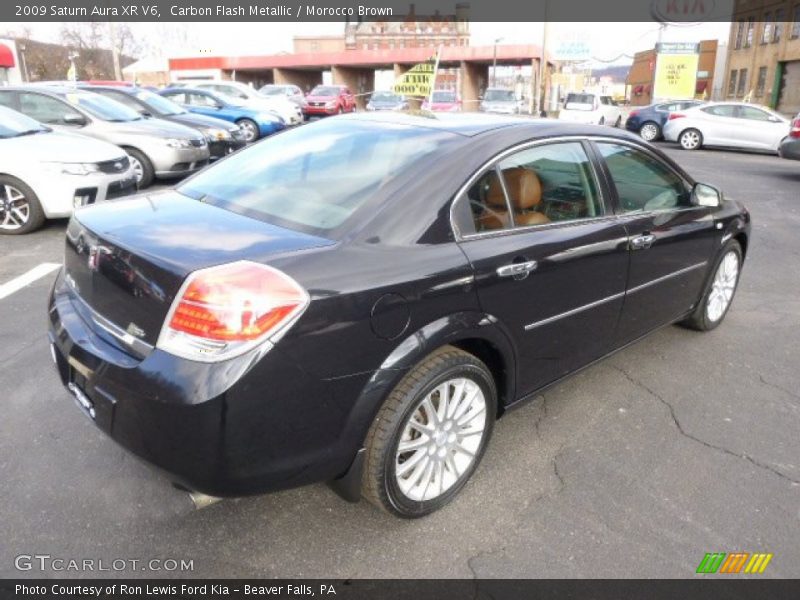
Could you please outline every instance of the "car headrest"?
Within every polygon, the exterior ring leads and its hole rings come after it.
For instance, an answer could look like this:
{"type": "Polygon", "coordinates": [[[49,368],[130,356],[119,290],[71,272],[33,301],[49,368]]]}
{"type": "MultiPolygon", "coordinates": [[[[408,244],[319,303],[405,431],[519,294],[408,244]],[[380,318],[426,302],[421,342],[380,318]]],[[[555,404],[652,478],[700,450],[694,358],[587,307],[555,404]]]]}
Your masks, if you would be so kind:
{"type": "MultiPolygon", "coordinates": [[[[535,207],[541,202],[542,192],[540,180],[534,171],[519,167],[514,167],[503,170],[504,182],[509,195],[512,208],[516,210],[522,210],[535,207]]],[[[505,207],[505,197],[498,178],[493,176],[490,183],[486,200],[487,204],[499,207],[505,207]]]]}

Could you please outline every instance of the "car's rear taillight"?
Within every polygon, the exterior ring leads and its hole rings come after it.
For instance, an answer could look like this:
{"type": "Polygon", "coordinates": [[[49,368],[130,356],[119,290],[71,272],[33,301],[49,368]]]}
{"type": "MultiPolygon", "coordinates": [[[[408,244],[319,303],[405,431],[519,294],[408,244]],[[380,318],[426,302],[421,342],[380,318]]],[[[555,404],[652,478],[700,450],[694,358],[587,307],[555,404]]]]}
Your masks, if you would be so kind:
{"type": "Polygon", "coordinates": [[[272,267],[247,261],[240,261],[194,272],[186,280],[174,301],[156,345],[161,349],[187,359],[208,362],[215,362],[232,358],[260,346],[269,347],[269,342],[275,342],[308,306],[309,296],[301,286],[286,274],[272,267]]]}
{"type": "Polygon", "coordinates": [[[795,138],[800,138],[800,118],[797,118],[792,121],[790,133],[790,137],[795,138]]]}
{"type": "Polygon", "coordinates": [[[628,118],[632,118],[637,116],[639,111],[633,110],[629,113],[628,118]]]}
{"type": "Polygon", "coordinates": [[[668,120],[673,120],[686,117],[686,115],[679,113],[670,113],[668,117],[668,120]]]}

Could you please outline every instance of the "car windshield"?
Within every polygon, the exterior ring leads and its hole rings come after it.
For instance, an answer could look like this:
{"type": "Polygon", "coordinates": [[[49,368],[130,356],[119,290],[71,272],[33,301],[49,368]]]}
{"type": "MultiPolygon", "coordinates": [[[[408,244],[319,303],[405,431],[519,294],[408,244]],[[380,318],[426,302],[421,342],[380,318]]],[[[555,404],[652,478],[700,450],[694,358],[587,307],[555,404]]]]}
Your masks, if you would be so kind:
{"type": "Polygon", "coordinates": [[[567,109],[588,110],[592,110],[594,108],[595,96],[592,94],[583,94],[571,93],[566,96],[565,107],[567,109]]]}
{"type": "Polygon", "coordinates": [[[337,96],[341,90],[339,88],[330,86],[316,86],[312,91],[310,95],[315,96],[337,96]]]}
{"type": "Polygon", "coordinates": [[[484,100],[491,102],[513,102],[515,99],[514,92],[511,90],[488,90],[485,95],[484,100]]]}
{"type": "Polygon", "coordinates": [[[456,96],[454,92],[444,91],[435,91],[432,95],[432,101],[435,103],[456,103],[456,96]]]}
{"type": "Polygon", "coordinates": [[[214,91],[214,97],[215,97],[224,104],[241,107],[246,105],[246,101],[244,99],[236,97],[220,92],[214,91]]]}
{"type": "Polygon", "coordinates": [[[134,96],[154,109],[158,114],[167,116],[183,114],[187,112],[179,105],[165,97],[143,89],[138,89],[134,92],[134,96]]]}
{"type": "Polygon", "coordinates": [[[403,100],[402,96],[397,95],[390,92],[375,92],[372,97],[372,101],[385,102],[400,102],[403,100]]]}
{"type": "Polygon", "coordinates": [[[120,103],[99,94],[80,92],[68,92],[63,95],[64,99],[74,106],[80,107],[99,119],[114,122],[124,122],[140,120],[142,118],[136,111],[125,106],[120,103]]]}
{"type": "Polygon", "coordinates": [[[48,132],[51,130],[32,118],[7,108],[0,107],[0,138],[10,138],[48,132]]]}
{"type": "Polygon", "coordinates": [[[376,196],[397,177],[424,158],[438,151],[452,135],[432,130],[398,125],[381,124],[378,128],[373,123],[333,119],[292,130],[270,138],[207,169],[177,188],[184,195],[281,226],[317,235],[329,235],[365,203],[376,196]]]}

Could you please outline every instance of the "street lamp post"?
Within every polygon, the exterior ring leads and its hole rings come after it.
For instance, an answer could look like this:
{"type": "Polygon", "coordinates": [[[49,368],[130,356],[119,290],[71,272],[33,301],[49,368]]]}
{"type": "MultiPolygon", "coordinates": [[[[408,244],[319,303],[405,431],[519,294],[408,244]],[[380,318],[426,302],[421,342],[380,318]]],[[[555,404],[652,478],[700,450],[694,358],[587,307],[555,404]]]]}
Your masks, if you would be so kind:
{"type": "Polygon", "coordinates": [[[501,37],[494,40],[493,56],[492,77],[492,87],[496,87],[496,79],[497,57],[497,44],[505,39],[501,37]]]}

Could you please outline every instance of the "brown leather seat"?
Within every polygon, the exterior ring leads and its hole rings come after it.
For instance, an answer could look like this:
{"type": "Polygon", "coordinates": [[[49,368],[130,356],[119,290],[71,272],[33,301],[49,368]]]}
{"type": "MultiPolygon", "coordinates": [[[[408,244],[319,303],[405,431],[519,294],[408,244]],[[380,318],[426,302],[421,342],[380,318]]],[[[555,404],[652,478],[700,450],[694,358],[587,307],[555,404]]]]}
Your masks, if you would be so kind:
{"type": "MultiPolygon", "coordinates": [[[[510,202],[514,213],[514,221],[517,226],[526,226],[547,223],[551,222],[548,217],[536,209],[542,202],[542,186],[537,174],[533,171],[519,167],[515,167],[503,170],[503,175],[510,202]]],[[[496,177],[491,180],[487,194],[486,203],[490,209],[478,219],[484,229],[498,229],[509,225],[508,212],[504,194],[499,181],[496,177]]]]}

